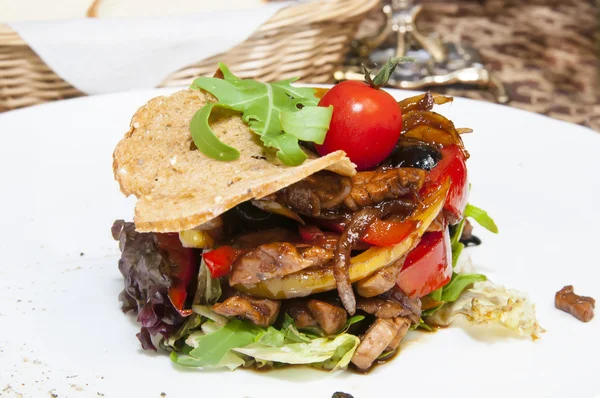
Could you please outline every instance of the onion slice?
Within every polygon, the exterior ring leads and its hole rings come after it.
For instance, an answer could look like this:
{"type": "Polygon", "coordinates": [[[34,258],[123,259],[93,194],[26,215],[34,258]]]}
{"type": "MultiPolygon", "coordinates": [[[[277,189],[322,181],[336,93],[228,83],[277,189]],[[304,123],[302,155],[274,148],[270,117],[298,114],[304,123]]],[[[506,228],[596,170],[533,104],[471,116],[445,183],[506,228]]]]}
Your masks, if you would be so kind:
{"type": "Polygon", "coordinates": [[[252,200],[251,203],[256,207],[262,210],[289,218],[298,222],[303,225],[305,225],[304,221],[299,215],[288,208],[282,205],[277,202],[269,200],[252,200]]]}

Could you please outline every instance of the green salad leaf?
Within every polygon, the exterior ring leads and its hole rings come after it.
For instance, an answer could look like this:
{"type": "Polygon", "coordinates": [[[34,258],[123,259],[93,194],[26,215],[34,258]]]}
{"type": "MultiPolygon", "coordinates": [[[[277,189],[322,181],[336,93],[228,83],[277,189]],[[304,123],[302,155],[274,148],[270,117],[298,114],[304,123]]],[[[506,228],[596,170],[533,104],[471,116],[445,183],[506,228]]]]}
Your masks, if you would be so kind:
{"type": "Polygon", "coordinates": [[[464,243],[458,242],[456,244],[452,245],[452,267],[455,268],[458,263],[458,261],[462,252],[465,247],[464,243]]]}
{"type": "Polygon", "coordinates": [[[274,347],[280,347],[284,345],[286,338],[285,333],[274,328],[270,326],[267,329],[260,332],[255,340],[259,343],[267,346],[274,347]]]}
{"type": "Polygon", "coordinates": [[[310,338],[306,334],[299,332],[295,325],[293,320],[289,314],[285,313],[284,321],[281,330],[284,334],[286,340],[293,342],[303,342],[305,343],[310,342],[310,338]]]}
{"type": "Polygon", "coordinates": [[[173,334],[169,336],[169,338],[164,340],[164,343],[166,346],[175,347],[177,341],[187,336],[192,333],[192,331],[200,326],[202,322],[201,316],[197,314],[191,314],[179,329],[173,334]]]}
{"type": "Polygon", "coordinates": [[[493,219],[489,216],[487,212],[477,207],[467,203],[464,214],[465,217],[469,217],[476,221],[480,225],[489,231],[493,233],[498,233],[498,228],[493,219]]]}
{"type": "MultiPolygon", "coordinates": [[[[198,335],[194,342],[194,348],[189,352],[189,356],[195,358],[194,365],[187,365],[185,366],[214,367],[219,366],[220,362],[231,349],[239,347],[244,347],[252,343],[255,339],[258,333],[257,327],[250,323],[234,319],[229,321],[225,326],[210,334],[198,335]]],[[[180,358],[176,362],[185,365],[180,358]]],[[[187,338],[186,343],[191,339],[187,338]]],[[[189,358],[184,361],[191,361],[189,358]]]]}
{"type": "Polygon", "coordinates": [[[254,343],[242,348],[233,348],[233,351],[255,358],[257,360],[275,362],[290,364],[316,364],[320,367],[333,370],[347,366],[356,348],[360,342],[359,337],[345,333],[337,336],[332,340],[327,338],[319,338],[311,340],[310,343],[296,343],[286,344],[283,348],[279,347],[273,347],[259,343],[254,343]]]}
{"type": "Polygon", "coordinates": [[[343,329],[342,328],[342,333],[347,331],[353,324],[360,322],[365,319],[365,316],[361,315],[355,315],[345,321],[346,322],[343,329]]]}
{"type": "Polygon", "coordinates": [[[487,280],[486,276],[481,274],[472,274],[454,273],[450,283],[442,288],[441,301],[447,302],[451,302],[456,301],[464,290],[470,285],[476,282],[483,281],[487,280]]]}
{"type": "Polygon", "coordinates": [[[323,143],[333,112],[332,108],[317,107],[318,101],[312,88],[299,88],[291,85],[296,79],[290,79],[272,83],[265,83],[249,79],[241,79],[232,74],[225,64],[218,63],[224,78],[202,77],[195,79],[191,88],[204,90],[215,96],[219,102],[206,105],[195,113],[190,124],[192,138],[197,148],[209,157],[219,160],[230,161],[239,158],[240,154],[238,150],[220,141],[209,125],[209,118],[214,108],[222,108],[241,112],[243,121],[248,124],[251,130],[259,136],[264,146],[276,148],[277,156],[284,164],[292,166],[301,164],[308,157],[299,145],[299,140],[323,143]]]}
{"type": "Polygon", "coordinates": [[[445,305],[441,310],[426,320],[432,325],[447,326],[460,316],[465,319],[471,324],[478,325],[487,324],[501,326],[521,336],[526,336],[536,340],[544,330],[539,324],[536,317],[535,306],[527,295],[515,290],[505,288],[488,280],[474,283],[472,287],[464,291],[457,300],[450,304],[445,305]]]}
{"type": "MultiPolygon", "coordinates": [[[[323,337],[312,337],[297,330],[291,317],[286,313],[280,330],[272,326],[259,327],[247,321],[229,320],[227,324],[221,325],[210,319],[201,324],[201,330],[192,331],[187,337],[184,346],[177,346],[171,354],[171,360],[181,365],[190,367],[213,368],[227,367],[232,370],[238,367],[255,364],[260,367],[267,366],[280,366],[284,364],[305,364],[327,370],[334,370],[347,367],[360,341],[356,336],[349,334],[344,330],[335,336],[323,337]]],[[[194,306],[194,311],[203,314],[201,319],[206,319],[205,315],[212,316],[210,307],[194,306]]],[[[346,328],[352,324],[363,320],[364,316],[354,316],[347,321],[346,328]]]]}

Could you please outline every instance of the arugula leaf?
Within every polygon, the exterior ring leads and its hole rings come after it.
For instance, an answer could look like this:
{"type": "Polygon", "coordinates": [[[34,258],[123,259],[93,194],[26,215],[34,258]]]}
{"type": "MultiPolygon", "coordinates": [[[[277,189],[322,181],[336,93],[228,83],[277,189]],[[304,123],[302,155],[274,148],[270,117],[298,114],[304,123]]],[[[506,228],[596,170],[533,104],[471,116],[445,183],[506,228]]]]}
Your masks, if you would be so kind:
{"type": "Polygon", "coordinates": [[[230,161],[238,159],[240,155],[238,150],[226,144],[219,140],[210,127],[208,121],[210,115],[214,107],[220,105],[218,104],[211,103],[206,105],[194,114],[190,123],[190,129],[192,138],[197,148],[208,156],[218,160],[226,161],[230,161]]]}
{"type": "Polygon", "coordinates": [[[258,328],[248,322],[245,322],[235,319],[220,329],[213,333],[200,336],[195,340],[196,346],[189,354],[193,358],[197,359],[192,366],[217,366],[223,358],[231,349],[243,347],[253,343],[258,333],[258,328]]]}
{"type": "Polygon", "coordinates": [[[493,233],[498,233],[498,228],[493,219],[489,216],[487,212],[477,207],[467,203],[464,213],[464,217],[469,217],[473,219],[480,225],[485,228],[489,231],[493,233]]]}
{"type": "Polygon", "coordinates": [[[455,268],[458,262],[460,256],[465,246],[462,242],[458,242],[452,246],[452,268],[455,268]]]}
{"type": "Polygon", "coordinates": [[[456,301],[464,290],[470,285],[476,282],[483,281],[487,280],[486,276],[481,274],[464,274],[460,273],[458,274],[454,273],[451,282],[443,288],[441,299],[441,301],[448,302],[452,302],[456,301]]]}
{"type": "Polygon", "coordinates": [[[459,242],[461,238],[463,233],[466,220],[466,217],[462,217],[464,218],[454,227],[453,226],[453,231],[451,237],[451,243],[452,247],[459,242]]]}
{"type": "Polygon", "coordinates": [[[332,115],[332,108],[317,107],[318,101],[312,88],[301,88],[290,86],[296,79],[290,79],[272,83],[264,83],[248,79],[241,79],[232,74],[225,64],[219,63],[224,79],[201,77],[195,80],[190,88],[206,90],[218,99],[217,104],[208,104],[195,113],[190,124],[192,138],[198,149],[208,156],[218,160],[234,160],[240,157],[239,151],[221,142],[212,130],[208,122],[209,117],[214,107],[219,107],[241,112],[243,121],[248,124],[251,130],[258,135],[265,146],[277,149],[277,156],[285,164],[293,166],[301,164],[307,157],[298,144],[298,139],[320,143],[323,143],[332,115]]]}
{"type": "Polygon", "coordinates": [[[344,327],[340,333],[345,333],[350,327],[352,325],[361,321],[365,319],[365,316],[361,315],[355,315],[348,319],[347,320],[344,326],[344,327]]]}
{"type": "Polygon", "coordinates": [[[297,165],[303,163],[308,157],[302,150],[298,144],[298,139],[292,135],[281,133],[267,133],[261,137],[261,140],[266,147],[274,147],[279,149],[277,156],[284,164],[291,165],[297,165]]]}
{"type": "MultiPolygon", "coordinates": [[[[434,332],[437,330],[426,324],[422,317],[420,320],[418,324],[411,324],[410,328],[408,329],[413,330],[422,329],[427,331],[430,332],[434,332]]],[[[426,315],[425,312],[423,313],[424,317],[426,315]]]]}
{"type": "Polygon", "coordinates": [[[435,301],[442,301],[441,296],[442,298],[442,289],[444,288],[440,288],[434,291],[429,294],[430,298],[435,301]]]}
{"type": "Polygon", "coordinates": [[[313,142],[317,144],[323,144],[325,136],[331,122],[333,105],[328,108],[322,107],[304,107],[297,112],[286,112],[281,114],[281,121],[284,131],[300,140],[313,142]]]}

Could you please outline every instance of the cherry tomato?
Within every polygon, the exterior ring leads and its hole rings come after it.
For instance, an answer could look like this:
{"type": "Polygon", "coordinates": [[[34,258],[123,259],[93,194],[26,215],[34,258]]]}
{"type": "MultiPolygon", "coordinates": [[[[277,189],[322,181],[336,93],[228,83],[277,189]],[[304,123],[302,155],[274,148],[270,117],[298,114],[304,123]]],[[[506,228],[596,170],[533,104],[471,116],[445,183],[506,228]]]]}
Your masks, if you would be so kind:
{"type": "Polygon", "coordinates": [[[363,170],[371,168],[383,161],[393,150],[399,138],[402,127],[402,116],[400,108],[394,98],[388,93],[382,90],[373,88],[365,82],[353,81],[344,81],[331,88],[319,102],[319,106],[327,107],[333,104],[333,114],[329,130],[323,144],[315,146],[318,153],[322,156],[337,150],[345,151],[350,160],[357,165],[358,170],[363,170]]]}
{"type": "Polygon", "coordinates": [[[446,226],[443,231],[429,232],[424,234],[419,243],[407,256],[403,266],[397,278],[397,284],[400,289],[411,297],[422,297],[444,286],[450,282],[452,274],[452,257],[449,231],[446,226]]]}
{"type": "Polygon", "coordinates": [[[460,221],[463,217],[464,210],[468,201],[469,190],[468,185],[468,178],[465,157],[460,147],[456,145],[451,145],[442,148],[441,151],[442,158],[438,163],[429,173],[423,190],[426,191],[432,187],[440,184],[447,178],[451,178],[451,185],[444,209],[450,224],[454,224],[460,221]]]}
{"type": "Polygon", "coordinates": [[[202,256],[213,278],[219,278],[225,276],[231,271],[233,263],[240,253],[241,252],[230,246],[221,246],[216,249],[203,253],[202,256]]]}
{"type": "Polygon", "coordinates": [[[186,316],[190,315],[193,311],[183,308],[188,294],[187,289],[195,275],[197,275],[199,265],[197,256],[194,249],[190,248],[184,248],[181,243],[178,233],[163,233],[161,234],[156,234],[158,248],[167,252],[169,257],[169,262],[176,268],[173,274],[173,279],[168,291],[168,295],[173,305],[181,315],[186,316]]]}

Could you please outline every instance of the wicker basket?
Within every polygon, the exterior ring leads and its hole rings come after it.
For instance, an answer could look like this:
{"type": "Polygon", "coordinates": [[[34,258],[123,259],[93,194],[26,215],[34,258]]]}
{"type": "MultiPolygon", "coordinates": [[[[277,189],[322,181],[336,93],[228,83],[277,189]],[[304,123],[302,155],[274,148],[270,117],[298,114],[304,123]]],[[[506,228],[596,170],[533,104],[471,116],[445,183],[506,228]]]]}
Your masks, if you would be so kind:
{"type": "MultiPolygon", "coordinates": [[[[334,70],[341,65],[349,43],[360,21],[366,13],[379,4],[379,0],[321,0],[316,2],[304,3],[282,9],[256,31],[250,38],[227,52],[207,59],[178,71],[167,77],[160,86],[188,85],[194,77],[213,74],[217,67],[217,62],[222,61],[231,66],[232,71],[242,77],[251,77],[266,80],[273,80],[299,76],[301,80],[319,83],[332,81],[334,70]]],[[[0,112],[60,99],[85,95],[56,75],[27,45],[11,28],[0,24],[0,112]]]]}

